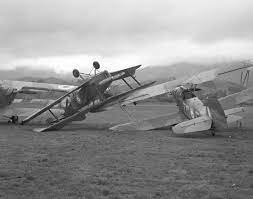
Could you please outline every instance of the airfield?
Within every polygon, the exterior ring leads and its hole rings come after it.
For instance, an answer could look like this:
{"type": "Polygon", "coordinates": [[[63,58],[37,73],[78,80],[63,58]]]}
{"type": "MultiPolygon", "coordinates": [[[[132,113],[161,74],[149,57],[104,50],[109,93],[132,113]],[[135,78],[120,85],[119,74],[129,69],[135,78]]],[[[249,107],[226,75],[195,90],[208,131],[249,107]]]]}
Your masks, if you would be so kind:
{"type": "MultiPolygon", "coordinates": [[[[95,199],[99,198],[114,199],[132,198],[137,199],[166,198],[185,198],[192,199],[201,198],[212,199],[235,198],[253,198],[253,126],[252,122],[253,114],[253,108],[248,108],[245,114],[246,118],[242,121],[244,126],[240,129],[232,127],[222,132],[217,132],[215,137],[211,136],[210,132],[194,133],[182,136],[173,135],[170,130],[161,130],[142,132],[112,132],[107,129],[114,124],[129,121],[129,116],[115,106],[112,110],[94,114],[89,114],[85,121],[70,125],[60,131],[38,133],[31,131],[36,126],[20,126],[1,124],[0,131],[0,198],[70,198],[95,199]]],[[[136,119],[146,118],[177,111],[175,105],[162,104],[153,105],[147,104],[129,108],[128,110],[132,117],[136,119]]]]}

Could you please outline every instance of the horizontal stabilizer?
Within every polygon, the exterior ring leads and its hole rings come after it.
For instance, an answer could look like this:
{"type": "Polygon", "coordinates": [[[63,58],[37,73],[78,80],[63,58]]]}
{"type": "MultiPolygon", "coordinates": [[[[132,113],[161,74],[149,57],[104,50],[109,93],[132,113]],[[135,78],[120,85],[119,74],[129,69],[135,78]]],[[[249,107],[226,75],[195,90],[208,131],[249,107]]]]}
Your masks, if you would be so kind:
{"type": "Polygon", "coordinates": [[[236,123],[234,122],[240,121],[244,118],[241,116],[230,114],[232,115],[228,115],[227,118],[227,124],[236,123]]]}
{"type": "Polygon", "coordinates": [[[117,131],[140,131],[151,130],[161,128],[170,127],[170,126],[181,122],[185,120],[185,119],[182,114],[177,113],[173,113],[175,114],[165,115],[159,116],[154,118],[142,120],[142,121],[131,122],[123,124],[121,124],[111,127],[110,130],[117,131]]]}
{"type": "Polygon", "coordinates": [[[245,108],[243,107],[237,107],[235,108],[224,110],[226,116],[231,115],[237,113],[244,112],[245,110],[245,108]]]}
{"type": "Polygon", "coordinates": [[[201,116],[203,117],[200,117],[186,121],[180,123],[173,127],[172,129],[175,134],[183,134],[188,133],[201,131],[208,130],[211,128],[212,123],[212,119],[206,116],[201,116]]]}
{"type": "Polygon", "coordinates": [[[229,95],[219,99],[219,101],[221,105],[224,109],[227,109],[239,104],[246,102],[253,99],[253,87],[246,89],[240,92],[229,95]]]}

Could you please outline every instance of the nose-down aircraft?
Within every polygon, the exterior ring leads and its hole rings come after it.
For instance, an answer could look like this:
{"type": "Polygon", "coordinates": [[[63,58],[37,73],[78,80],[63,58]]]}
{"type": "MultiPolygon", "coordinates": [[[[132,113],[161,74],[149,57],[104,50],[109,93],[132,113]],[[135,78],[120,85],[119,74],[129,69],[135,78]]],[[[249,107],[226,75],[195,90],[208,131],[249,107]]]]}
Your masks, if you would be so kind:
{"type": "Polygon", "coordinates": [[[121,103],[124,99],[137,90],[145,88],[153,84],[154,82],[147,83],[142,85],[134,76],[135,72],[141,65],[139,65],[110,73],[106,70],[99,73],[96,71],[101,67],[97,61],[93,62],[93,66],[95,70],[95,75],[90,76],[85,79],[82,75],[77,69],[73,70],[74,77],[81,77],[82,81],[83,81],[81,85],[76,87],[46,106],[32,114],[23,120],[20,124],[25,124],[34,119],[42,114],[47,111],[50,112],[54,119],[51,123],[51,125],[45,128],[38,129],[36,130],[41,132],[60,129],[69,123],[73,121],[77,121],[84,120],[88,112],[98,112],[106,110],[109,107],[115,104],[121,103]],[[112,82],[118,80],[123,80],[131,89],[128,91],[114,96],[110,96],[106,95],[108,89],[112,82]],[[63,110],[63,113],[59,115],[55,114],[53,110],[55,106],[63,102],[65,100],[65,106],[63,110]],[[138,87],[134,88],[128,84],[125,78],[130,77],[138,84],[138,87]]]}
{"type": "MultiPolygon", "coordinates": [[[[178,112],[166,115],[162,115],[154,118],[131,122],[124,124],[120,124],[110,128],[110,129],[115,131],[144,130],[150,130],[168,127],[172,127],[172,131],[176,134],[181,134],[200,131],[203,131],[211,129],[222,129],[226,128],[228,124],[242,120],[241,116],[234,114],[244,111],[244,107],[234,107],[237,105],[253,98],[253,88],[246,89],[241,92],[237,93],[218,99],[213,95],[209,95],[205,100],[200,100],[193,92],[200,90],[197,86],[202,83],[214,80],[214,79],[223,75],[234,71],[241,70],[241,83],[246,84],[249,77],[249,73],[253,68],[252,64],[245,64],[245,66],[222,69],[215,69],[203,72],[188,79],[186,78],[168,82],[143,89],[136,92],[132,95],[124,100],[123,106],[132,103],[136,103],[143,100],[164,94],[168,94],[168,96],[172,96],[175,100],[179,110],[178,112]],[[226,110],[223,108],[229,108],[226,110]]],[[[214,136],[215,132],[211,131],[214,136]]]]}

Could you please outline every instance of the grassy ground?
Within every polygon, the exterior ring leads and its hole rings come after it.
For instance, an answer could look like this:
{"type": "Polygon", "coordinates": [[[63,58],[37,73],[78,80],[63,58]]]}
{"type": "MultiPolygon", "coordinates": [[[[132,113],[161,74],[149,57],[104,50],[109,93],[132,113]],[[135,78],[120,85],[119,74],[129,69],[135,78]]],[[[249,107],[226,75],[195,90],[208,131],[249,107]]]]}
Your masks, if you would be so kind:
{"type": "MultiPolygon", "coordinates": [[[[208,133],[196,133],[179,137],[173,136],[170,131],[129,132],[115,133],[104,129],[115,123],[128,121],[126,115],[115,109],[108,112],[90,115],[85,123],[73,125],[61,131],[45,133],[34,133],[29,126],[15,126],[1,125],[0,132],[0,198],[80,198],[84,199],[101,198],[115,199],[128,198],[140,199],[151,198],[207,198],[211,199],[226,198],[253,198],[253,139],[252,124],[253,108],[247,114],[248,118],[244,120],[244,129],[231,129],[219,133],[214,138],[208,133]]],[[[130,108],[130,113],[137,119],[142,116],[151,117],[159,114],[163,114],[177,109],[171,106],[143,106],[135,110],[130,108]]]]}

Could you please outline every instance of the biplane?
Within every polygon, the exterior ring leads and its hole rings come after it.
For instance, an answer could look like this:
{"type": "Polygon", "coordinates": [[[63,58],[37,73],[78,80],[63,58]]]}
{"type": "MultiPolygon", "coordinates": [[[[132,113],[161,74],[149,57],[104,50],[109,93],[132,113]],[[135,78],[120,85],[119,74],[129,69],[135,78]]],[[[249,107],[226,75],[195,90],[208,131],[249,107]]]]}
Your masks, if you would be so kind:
{"type": "MultiPolygon", "coordinates": [[[[0,117],[1,121],[6,121],[6,120],[10,123],[18,123],[20,119],[28,116],[34,112],[37,107],[49,102],[49,100],[44,99],[38,100],[40,99],[23,100],[25,99],[18,99],[18,94],[22,94],[26,96],[37,94],[40,92],[56,92],[65,93],[73,90],[77,86],[69,85],[63,85],[43,83],[30,82],[20,81],[4,80],[0,80],[0,117]]],[[[43,117],[46,123],[47,118],[48,120],[48,115],[46,113],[43,117]]],[[[41,117],[39,121],[43,120],[41,117]]]]}
{"type": "MultiPolygon", "coordinates": [[[[249,78],[249,72],[253,69],[253,65],[247,63],[242,66],[236,67],[231,67],[219,69],[214,69],[197,74],[190,78],[184,78],[167,82],[140,90],[132,94],[132,95],[125,99],[122,105],[127,105],[133,103],[135,104],[146,99],[157,96],[167,94],[168,97],[173,97],[178,107],[179,112],[159,116],[154,118],[134,121],[114,126],[109,129],[116,131],[145,130],[149,130],[165,128],[172,128],[172,132],[176,134],[182,134],[200,131],[210,130],[217,130],[226,128],[231,123],[241,121],[242,117],[236,114],[244,111],[244,107],[237,107],[235,106],[253,98],[253,88],[250,88],[219,99],[214,95],[210,95],[205,99],[200,99],[195,94],[195,92],[200,90],[199,85],[205,82],[211,81],[224,75],[236,71],[241,71],[241,83],[245,85],[249,78]]],[[[214,136],[215,131],[211,131],[214,136]]]]}
{"type": "Polygon", "coordinates": [[[80,121],[85,119],[88,112],[98,112],[106,110],[115,104],[120,104],[126,98],[134,92],[140,89],[146,88],[154,83],[154,82],[147,83],[142,85],[135,77],[135,71],[142,65],[139,65],[128,68],[114,72],[109,73],[107,70],[101,72],[97,72],[100,67],[99,62],[93,62],[94,75],[86,75],[86,77],[76,69],[73,70],[73,76],[77,78],[80,77],[82,81],[81,85],[74,88],[73,89],[47,105],[35,112],[23,120],[22,120],[21,124],[25,124],[29,122],[44,113],[48,112],[52,115],[53,119],[48,127],[37,129],[37,131],[41,132],[53,130],[57,130],[62,128],[66,125],[73,121],[80,121]],[[123,80],[130,89],[129,91],[113,96],[107,95],[107,91],[113,81],[117,80],[123,80]],[[59,104],[62,104],[64,101],[63,113],[59,115],[55,114],[53,109],[59,104]],[[129,77],[131,78],[136,82],[138,86],[134,89],[125,79],[129,77]]]}

